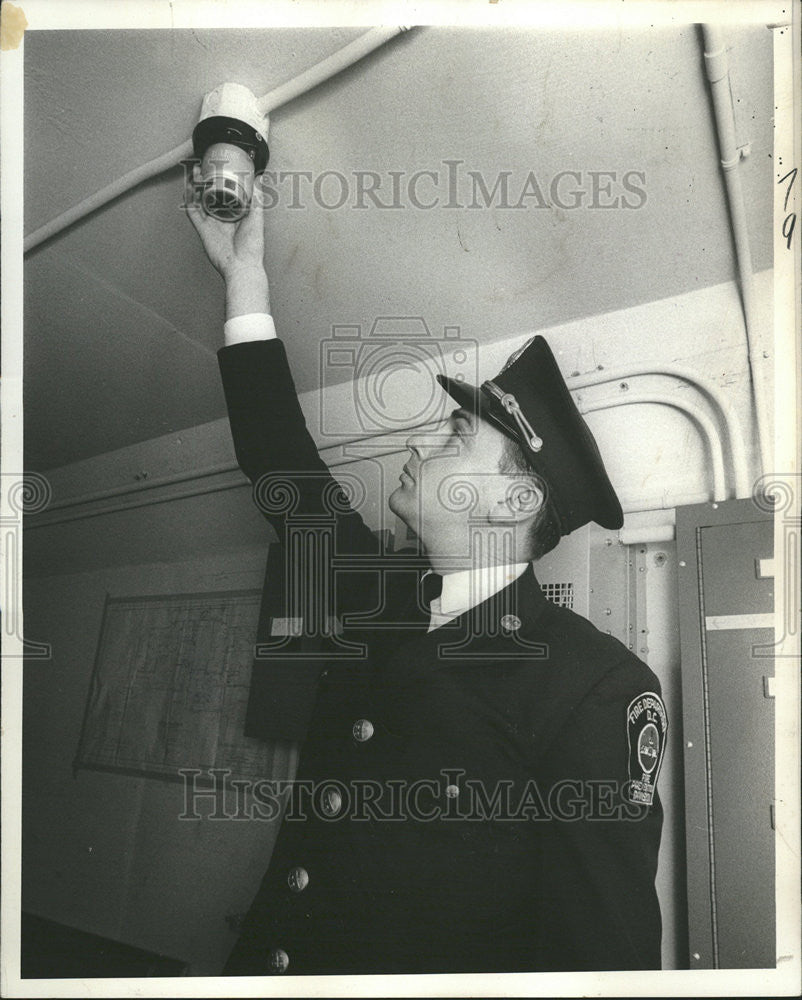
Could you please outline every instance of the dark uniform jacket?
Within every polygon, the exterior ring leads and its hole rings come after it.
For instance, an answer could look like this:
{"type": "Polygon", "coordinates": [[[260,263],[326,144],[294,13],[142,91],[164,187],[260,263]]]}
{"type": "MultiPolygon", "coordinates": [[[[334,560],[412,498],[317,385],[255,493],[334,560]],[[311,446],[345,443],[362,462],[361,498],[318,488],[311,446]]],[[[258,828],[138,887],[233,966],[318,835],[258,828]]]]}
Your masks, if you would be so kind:
{"type": "Polygon", "coordinates": [[[224,974],[410,973],[649,969],[660,966],[661,921],[654,885],[662,820],[661,803],[635,805],[624,791],[632,774],[627,715],[644,692],[660,698],[655,675],[621,643],[543,596],[531,567],[513,584],[447,626],[428,632],[429,615],[418,598],[419,565],[404,555],[387,556],[377,574],[378,543],[329,475],[306,429],[280,340],[227,346],[219,356],[238,461],[255,486],[257,502],[283,538],[289,519],[307,527],[318,518],[335,557],[352,555],[355,569],[330,576],[324,602],[333,601],[342,623],[341,638],[322,645],[326,658],[297,659],[283,645],[255,665],[248,724],[251,733],[303,742],[297,781],[270,863],[224,974]]]}

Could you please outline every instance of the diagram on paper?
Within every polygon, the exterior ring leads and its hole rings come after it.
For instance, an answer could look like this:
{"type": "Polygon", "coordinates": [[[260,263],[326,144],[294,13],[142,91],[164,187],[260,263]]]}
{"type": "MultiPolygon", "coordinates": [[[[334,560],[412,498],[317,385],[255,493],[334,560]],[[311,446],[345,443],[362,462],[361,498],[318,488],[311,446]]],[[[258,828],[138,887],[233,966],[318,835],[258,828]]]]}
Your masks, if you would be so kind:
{"type": "Polygon", "coordinates": [[[260,591],[240,591],[221,594],[210,593],[160,597],[108,598],[75,767],[122,770],[179,780],[181,768],[229,768],[234,776],[269,777],[274,753],[269,745],[242,735],[248,696],[261,599],[260,591]]]}

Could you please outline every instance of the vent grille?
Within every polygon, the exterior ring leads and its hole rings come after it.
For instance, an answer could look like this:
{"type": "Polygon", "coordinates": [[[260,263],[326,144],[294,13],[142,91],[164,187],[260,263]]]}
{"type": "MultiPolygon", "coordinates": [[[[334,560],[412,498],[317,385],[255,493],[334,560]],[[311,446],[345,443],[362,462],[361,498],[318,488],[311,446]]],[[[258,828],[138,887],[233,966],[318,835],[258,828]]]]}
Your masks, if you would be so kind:
{"type": "Polygon", "coordinates": [[[574,599],[574,590],[572,582],[542,583],[541,588],[546,598],[559,606],[573,609],[574,599]]]}

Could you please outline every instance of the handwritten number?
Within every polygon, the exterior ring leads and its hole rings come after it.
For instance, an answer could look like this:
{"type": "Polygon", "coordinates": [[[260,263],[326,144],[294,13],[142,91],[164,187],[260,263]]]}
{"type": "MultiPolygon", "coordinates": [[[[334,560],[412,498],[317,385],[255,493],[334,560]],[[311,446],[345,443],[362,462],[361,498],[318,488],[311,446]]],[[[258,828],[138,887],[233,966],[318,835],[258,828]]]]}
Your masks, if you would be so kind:
{"type": "Polygon", "coordinates": [[[790,213],[785,219],[783,223],[782,232],[783,237],[786,238],[787,249],[791,249],[791,244],[796,218],[796,213],[790,213]]]}
{"type": "MultiPolygon", "coordinates": [[[[782,228],[782,235],[786,240],[787,248],[790,249],[796,220],[796,213],[792,212],[787,215],[783,221],[782,228]]],[[[790,178],[787,188],[784,201],[783,211],[786,211],[788,203],[798,171],[796,167],[779,179],[778,184],[781,184],[790,178]]]]}
{"type": "Polygon", "coordinates": [[[791,179],[786,192],[783,210],[786,211],[788,202],[798,171],[797,168],[794,168],[778,181],[778,184],[782,184],[789,176],[791,179]]]}

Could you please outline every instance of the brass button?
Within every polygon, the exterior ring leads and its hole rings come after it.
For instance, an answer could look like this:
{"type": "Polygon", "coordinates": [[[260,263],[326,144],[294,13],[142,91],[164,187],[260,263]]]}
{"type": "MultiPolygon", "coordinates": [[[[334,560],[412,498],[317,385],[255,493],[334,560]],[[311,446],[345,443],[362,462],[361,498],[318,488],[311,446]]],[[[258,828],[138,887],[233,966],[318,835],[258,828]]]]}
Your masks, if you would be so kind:
{"type": "Polygon", "coordinates": [[[285,972],[289,965],[289,956],[283,949],[277,948],[271,950],[268,956],[268,965],[271,972],[275,974],[280,974],[285,972]]]}
{"type": "Polygon", "coordinates": [[[288,871],[287,882],[289,887],[293,892],[300,893],[306,888],[309,882],[309,875],[306,869],[300,866],[296,866],[288,871]]]}
{"type": "Polygon", "coordinates": [[[522,624],[521,619],[516,615],[509,614],[511,615],[504,615],[501,619],[501,628],[506,631],[514,631],[520,628],[522,624]]]}
{"type": "Polygon", "coordinates": [[[322,799],[322,810],[328,816],[334,816],[338,814],[342,807],[342,796],[339,791],[333,788],[329,788],[325,790],[322,799]]]}
{"type": "Polygon", "coordinates": [[[451,784],[446,787],[445,792],[446,796],[451,799],[455,798],[459,795],[460,791],[459,786],[451,784]]]}
{"type": "Polygon", "coordinates": [[[352,732],[354,739],[358,742],[365,742],[371,739],[374,734],[374,726],[368,719],[360,719],[355,722],[352,728],[352,732]]]}

